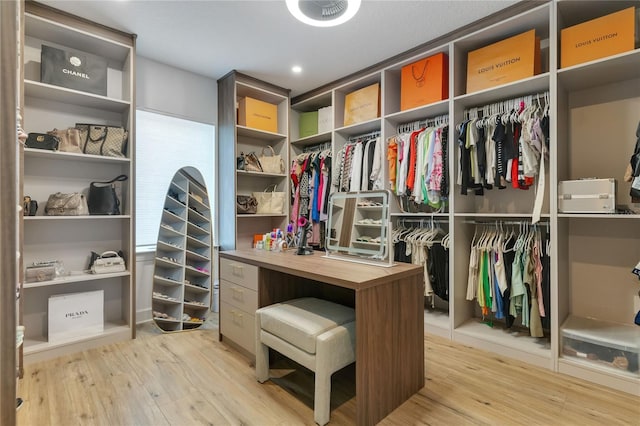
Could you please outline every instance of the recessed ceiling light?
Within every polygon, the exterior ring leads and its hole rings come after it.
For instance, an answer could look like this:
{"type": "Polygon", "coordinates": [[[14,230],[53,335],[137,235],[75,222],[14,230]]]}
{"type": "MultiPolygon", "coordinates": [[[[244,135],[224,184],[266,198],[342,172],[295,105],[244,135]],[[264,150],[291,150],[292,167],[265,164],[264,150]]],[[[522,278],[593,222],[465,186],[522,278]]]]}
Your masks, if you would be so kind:
{"type": "Polygon", "coordinates": [[[292,15],[302,22],[312,26],[327,27],[339,25],[351,19],[358,11],[362,0],[286,0],[287,7],[292,15]]]}
{"type": "Polygon", "coordinates": [[[292,72],[295,73],[301,73],[302,71],[302,67],[297,65],[296,65],[292,67],[292,72]]]}

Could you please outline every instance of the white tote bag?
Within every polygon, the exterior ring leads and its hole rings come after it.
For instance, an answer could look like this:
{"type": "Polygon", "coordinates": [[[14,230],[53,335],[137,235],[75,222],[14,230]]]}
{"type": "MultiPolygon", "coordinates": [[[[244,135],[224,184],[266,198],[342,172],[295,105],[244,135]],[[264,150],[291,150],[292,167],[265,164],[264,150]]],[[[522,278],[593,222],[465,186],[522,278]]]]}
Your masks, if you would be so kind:
{"type": "Polygon", "coordinates": [[[252,195],[257,199],[257,214],[284,214],[285,210],[285,192],[276,192],[276,185],[272,185],[274,190],[270,191],[271,186],[267,187],[263,192],[253,192],[252,195]]]}
{"type": "Polygon", "coordinates": [[[267,147],[263,147],[262,154],[259,158],[260,163],[263,169],[262,171],[266,173],[283,174],[285,170],[284,167],[284,163],[281,156],[275,154],[275,152],[271,146],[267,146],[267,147]],[[271,151],[271,155],[265,155],[265,149],[267,148],[271,151]]]}

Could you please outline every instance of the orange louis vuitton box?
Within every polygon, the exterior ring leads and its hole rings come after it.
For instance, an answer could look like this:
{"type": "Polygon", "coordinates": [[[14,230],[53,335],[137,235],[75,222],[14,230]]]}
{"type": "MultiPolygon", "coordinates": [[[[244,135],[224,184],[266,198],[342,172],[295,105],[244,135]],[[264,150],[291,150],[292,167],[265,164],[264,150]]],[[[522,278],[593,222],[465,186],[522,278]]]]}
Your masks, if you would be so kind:
{"type": "Polygon", "coordinates": [[[344,122],[344,126],[352,125],[357,123],[374,119],[380,117],[380,83],[374,84],[352,92],[345,96],[344,122]]]}
{"type": "Polygon", "coordinates": [[[540,53],[540,40],[536,35],[534,29],[482,48],[469,52],[467,59],[467,93],[469,93],[519,80],[533,76],[540,73],[541,64],[540,53]]]}
{"type": "Polygon", "coordinates": [[[448,58],[446,54],[442,53],[425,58],[403,67],[401,71],[401,83],[400,106],[401,111],[443,100],[448,98],[448,58]]]}
{"type": "Polygon", "coordinates": [[[563,68],[601,58],[629,51],[634,49],[635,23],[636,11],[634,7],[629,8],[561,30],[561,67],[563,68]]]}
{"type": "Polygon", "coordinates": [[[239,125],[261,130],[277,133],[278,131],[277,105],[272,104],[248,97],[245,97],[240,99],[238,107],[238,123],[239,125]]]}

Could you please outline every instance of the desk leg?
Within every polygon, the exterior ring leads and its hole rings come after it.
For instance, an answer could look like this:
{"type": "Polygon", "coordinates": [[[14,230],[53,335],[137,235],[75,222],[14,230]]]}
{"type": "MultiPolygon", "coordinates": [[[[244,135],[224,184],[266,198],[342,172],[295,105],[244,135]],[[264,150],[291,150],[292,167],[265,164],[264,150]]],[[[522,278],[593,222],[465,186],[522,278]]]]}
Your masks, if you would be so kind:
{"type": "Polygon", "coordinates": [[[356,291],[356,387],[357,425],[374,425],[381,420],[424,386],[424,330],[423,285],[420,275],[401,280],[391,281],[382,285],[356,291]]]}

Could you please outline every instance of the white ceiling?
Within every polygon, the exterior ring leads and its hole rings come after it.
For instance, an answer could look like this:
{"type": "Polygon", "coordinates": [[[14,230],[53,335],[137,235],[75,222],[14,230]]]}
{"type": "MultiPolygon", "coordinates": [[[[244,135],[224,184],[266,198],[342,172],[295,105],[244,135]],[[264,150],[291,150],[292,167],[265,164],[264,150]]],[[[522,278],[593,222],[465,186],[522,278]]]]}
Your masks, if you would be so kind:
{"type": "Polygon", "coordinates": [[[137,55],[218,80],[232,69],[291,90],[295,96],[353,73],[441,36],[472,22],[514,4],[518,0],[412,0],[363,0],[360,10],[352,20],[338,27],[322,28],[311,27],[299,22],[289,14],[284,0],[207,0],[39,0],[44,4],[123,31],[137,34],[137,55]],[[292,65],[300,65],[304,70],[296,76],[291,71],[292,65]]]}

